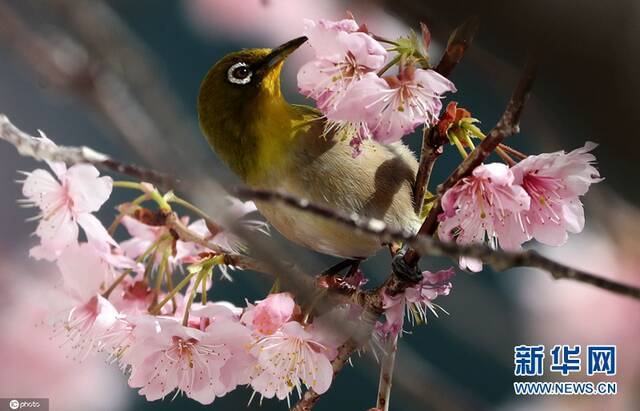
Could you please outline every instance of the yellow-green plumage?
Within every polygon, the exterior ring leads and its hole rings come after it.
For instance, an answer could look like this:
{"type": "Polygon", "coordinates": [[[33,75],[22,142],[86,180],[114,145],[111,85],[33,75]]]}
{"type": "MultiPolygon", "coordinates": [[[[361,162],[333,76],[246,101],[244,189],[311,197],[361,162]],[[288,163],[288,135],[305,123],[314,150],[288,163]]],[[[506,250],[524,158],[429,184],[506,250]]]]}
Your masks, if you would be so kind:
{"type": "MultiPolygon", "coordinates": [[[[237,175],[251,186],[273,190],[280,190],[341,211],[384,220],[391,228],[417,231],[421,221],[413,211],[412,186],[418,165],[414,155],[406,146],[399,144],[385,146],[372,141],[365,142],[362,154],[354,159],[347,139],[329,135],[323,136],[324,120],[318,111],[308,106],[291,105],[281,96],[279,75],[283,59],[290,51],[285,48],[281,58],[265,68],[265,59],[274,59],[274,51],[267,49],[246,50],[230,54],[215,64],[202,82],[198,103],[198,110],[201,127],[211,146],[237,175]],[[245,63],[253,71],[251,81],[246,84],[235,84],[229,81],[229,68],[239,62],[245,63]]],[[[377,241],[355,233],[342,225],[280,204],[257,202],[257,207],[267,220],[288,239],[323,253],[349,258],[366,257],[376,252],[381,246],[377,241]]]]}

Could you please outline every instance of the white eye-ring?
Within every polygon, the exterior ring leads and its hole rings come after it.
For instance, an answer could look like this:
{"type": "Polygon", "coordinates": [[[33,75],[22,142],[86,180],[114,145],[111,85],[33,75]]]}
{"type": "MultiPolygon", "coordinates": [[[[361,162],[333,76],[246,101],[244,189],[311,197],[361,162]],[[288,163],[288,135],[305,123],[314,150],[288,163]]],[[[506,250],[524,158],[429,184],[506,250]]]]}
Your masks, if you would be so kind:
{"type": "Polygon", "coordinates": [[[247,84],[251,81],[252,73],[247,63],[242,62],[238,62],[231,66],[228,70],[227,75],[228,79],[231,83],[243,85],[247,84]]]}

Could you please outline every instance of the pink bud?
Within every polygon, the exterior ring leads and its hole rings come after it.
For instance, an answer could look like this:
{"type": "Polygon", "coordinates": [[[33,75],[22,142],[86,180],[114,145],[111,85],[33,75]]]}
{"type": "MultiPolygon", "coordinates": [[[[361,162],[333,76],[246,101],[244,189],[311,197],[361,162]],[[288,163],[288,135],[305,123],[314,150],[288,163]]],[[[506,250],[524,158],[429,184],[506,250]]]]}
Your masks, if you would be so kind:
{"type": "Polygon", "coordinates": [[[290,319],[294,311],[295,303],[289,293],[279,293],[277,294],[271,294],[265,299],[261,301],[256,305],[252,323],[256,330],[263,334],[272,334],[280,328],[285,323],[290,319]]]}

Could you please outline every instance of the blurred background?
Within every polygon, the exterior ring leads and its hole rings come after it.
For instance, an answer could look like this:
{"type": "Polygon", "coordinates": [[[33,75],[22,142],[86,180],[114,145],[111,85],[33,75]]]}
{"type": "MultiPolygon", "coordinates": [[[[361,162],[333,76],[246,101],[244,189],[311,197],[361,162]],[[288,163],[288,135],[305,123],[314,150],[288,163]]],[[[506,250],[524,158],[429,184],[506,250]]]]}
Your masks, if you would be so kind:
{"type": "MultiPolygon", "coordinates": [[[[567,247],[539,250],[565,263],[629,283],[640,285],[640,197],[637,153],[640,149],[635,115],[640,111],[640,82],[637,69],[640,58],[640,3],[632,0],[599,1],[512,1],[322,0],[0,0],[0,108],[18,127],[33,134],[40,128],[58,144],[87,145],[125,161],[135,162],[183,176],[197,166],[224,182],[236,181],[206,145],[197,127],[195,105],[199,84],[209,67],[226,53],[245,47],[273,47],[303,32],[302,18],[341,19],[348,9],[375,33],[394,38],[425,21],[433,33],[432,58],[437,61],[451,31],[473,14],[479,17],[480,27],[473,45],[451,76],[459,90],[453,98],[483,121],[485,132],[498,120],[529,51],[537,52],[541,64],[532,99],[525,111],[521,132],[507,143],[527,153],[577,148],[589,139],[600,144],[595,153],[605,181],[593,188],[585,199],[587,223],[584,234],[572,236],[567,247]]],[[[449,313],[412,330],[401,339],[391,402],[392,410],[639,410],[640,402],[640,303],[583,285],[553,280],[540,271],[517,269],[505,273],[457,274],[451,295],[438,301],[449,313]],[[514,398],[513,347],[519,344],[616,344],[618,348],[618,395],[613,397],[514,398]]],[[[48,397],[53,411],[205,409],[187,398],[148,403],[129,387],[117,367],[97,357],[76,365],[48,338],[48,330],[36,326],[46,314],[39,297],[56,282],[55,266],[28,260],[27,251],[36,241],[29,235],[36,225],[23,222],[33,211],[18,208],[15,200],[21,197],[17,171],[41,166],[20,156],[5,143],[0,150],[0,302],[0,397],[48,397]]],[[[378,378],[376,361],[366,352],[334,380],[333,387],[318,403],[316,410],[364,410],[374,405],[378,378]]],[[[219,283],[213,297],[237,302],[261,298],[271,286],[263,277],[238,271],[233,284],[219,283]]],[[[318,272],[335,260],[295,247],[273,233],[287,258],[301,264],[308,273],[318,272]]],[[[296,92],[295,72],[310,55],[307,49],[288,61],[284,75],[285,94],[291,101],[305,102],[296,92]]],[[[217,410],[245,409],[251,390],[242,388],[213,403],[217,410]]],[[[382,253],[364,264],[364,272],[378,284],[388,272],[388,257],[382,253]]],[[[436,166],[435,183],[447,176],[457,161],[455,150],[449,150],[436,166]]],[[[558,376],[547,373],[541,379],[578,381],[590,379],[585,375],[558,376]]],[[[286,403],[264,400],[261,410],[286,410],[286,403]]],[[[425,270],[448,266],[451,262],[423,260],[425,270]]],[[[419,150],[419,136],[405,139],[414,150],[419,150]]],[[[111,206],[128,198],[116,191],[111,206]]],[[[112,207],[103,207],[103,218],[112,215],[112,207]]]]}

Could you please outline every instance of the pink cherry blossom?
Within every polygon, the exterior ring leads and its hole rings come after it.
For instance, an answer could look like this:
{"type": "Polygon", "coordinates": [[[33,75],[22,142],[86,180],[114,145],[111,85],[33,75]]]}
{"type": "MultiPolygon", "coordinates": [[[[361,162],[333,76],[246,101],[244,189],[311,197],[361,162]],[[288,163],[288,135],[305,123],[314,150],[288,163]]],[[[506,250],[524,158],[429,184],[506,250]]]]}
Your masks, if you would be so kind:
{"type": "Polygon", "coordinates": [[[111,294],[109,299],[119,312],[128,315],[134,315],[146,313],[151,305],[152,305],[157,294],[144,279],[144,275],[141,273],[134,278],[129,276],[122,280],[116,288],[111,294]]]}
{"type": "Polygon", "coordinates": [[[223,301],[217,301],[215,302],[209,302],[205,305],[198,303],[193,303],[190,311],[192,319],[197,320],[189,325],[204,330],[214,321],[220,321],[224,320],[235,321],[240,321],[243,311],[243,309],[229,302],[223,301]]]}
{"type": "Polygon", "coordinates": [[[118,276],[114,269],[99,252],[88,243],[82,243],[80,244],[72,245],[63,250],[58,259],[57,264],[62,275],[63,283],[63,288],[72,300],[80,302],[85,302],[99,292],[103,291],[103,286],[112,281],[118,276]]]}
{"type": "Polygon", "coordinates": [[[596,159],[590,152],[597,146],[593,143],[587,142],[584,147],[579,148],[567,154],[563,151],[528,157],[511,168],[515,178],[515,183],[521,185],[531,197],[531,207],[527,210],[522,212],[522,219],[530,236],[543,243],[555,246],[563,245],[568,239],[567,232],[578,233],[582,231],[585,221],[583,207],[579,197],[587,192],[591,184],[602,180],[597,169],[593,165],[596,159]]]}
{"type": "MultiPolygon", "coordinates": [[[[522,243],[528,239],[526,231],[520,218],[520,212],[528,210],[530,203],[529,194],[520,186],[514,184],[514,175],[506,165],[498,163],[493,163],[485,165],[480,165],[474,170],[471,176],[465,178],[445,193],[442,199],[443,213],[439,216],[440,222],[438,229],[438,234],[441,239],[447,241],[455,241],[459,244],[481,243],[487,241],[495,248],[498,244],[503,248],[512,250],[519,248],[522,243]]],[[[472,259],[463,258],[460,262],[462,269],[466,267],[473,271],[479,271],[483,265],[472,259]]]]}
{"type": "Polygon", "coordinates": [[[453,267],[445,270],[441,270],[434,273],[428,271],[424,271],[422,281],[415,286],[405,290],[405,296],[406,300],[412,307],[411,313],[414,314],[411,318],[415,320],[418,319],[426,323],[426,309],[430,310],[436,317],[438,316],[433,301],[439,296],[448,296],[452,288],[450,280],[455,274],[453,267]]]}
{"type": "Polygon", "coordinates": [[[61,253],[64,248],[77,242],[79,232],[78,225],[83,229],[89,241],[98,245],[108,244],[117,245],[100,222],[92,213],[98,210],[110,196],[112,189],[112,179],[107,176],[99,177],[99,172],[94,166],[86,164],[77,164],[67,169],[64,163],[49,162],[49,165],[56,177],[44,169],[38,169],[26,174],[22,191],[26,199],[22,202],[28,206],[37,206],[42,212],[36,217],[40,220],[36,232],[41,241],[40,245],[32,248],[30,253],[34,258],[41,259],[53,260],[61,253]]]}
{"type": "Polygon", "coordinates": [[[61,345],[60,339],[51,337],[52,329],[48,326],[53,306],[57,306],[59,294],[53,293],[59,274],[50,265],[36,264],[23,260],[14,259],[14,254],[0,253],[0,285],[3,307],[0,313],[0,326],[3,331],[0,337],[0,360],[3,370],[0,374],[0,394],[8,396],[22,398],[32,398],[45,397],[50,398],[50,411],[114,411],[127,409],[128,398],[127,391],[120,378],[110,367],[106,367],[103,358],[92,356],[81,363],[69,360],[78,356],[78,351],[71,349],[70,344],[61,345]]]}
{"type": "MultiPolygon", "coordinates": [[[[242,344],[242,339],[235,341],[242,332],[238,332],[240,324],[228,321],[214,322],[205,331],[185,326],[173,318],[158,318],[152,322],[146,321],[136,325],[134,332],[134,342],[123,357],[123,361],[131,367],[130,387],[141,388],[139,392],[150,401],[163,398],[176,389],[202,404],[210,404],[218,396],[222,396],[236,386],[226,386],[222,379],[222,369],[232,356],[228,344],[242,344]]],[[[244,335],[248,342],[249,335],[248,330],[244,335]]]]}
{"type": "Polygon", "coordinates": [[[122,218],[121,222],[131,236],[131,238],[119,244],[127,257],[132,258],[137,258],[148,250],[152,245],[163,237],[169,235],[168,230],[163,226],[154,226],[148,225],[132,217],[126,215],[122,218]]]}
{"type": "MultiPolygon", "coordinates": [[[[144,273],[140,272],[135,277],[127,276],[122,280],[109,295],[109,300],[116,308],[121,315],[127,318],[147,315],[149,309],[154,303],[162,300],[167,294],[162,291],[158,292],[150,286],[148,281],[144,277],[144,273]]],[[[186,302],[184,293],[177,293],[169,302],[161,307],[159,315],[164,316],[172,316],[183,312],[186,302]]]]}
{"type": "Polygon", "coordinates": [[[398,335],[403,329],[406,306],[406,300],[403,294],[392,296],[388,295],[386,292],[382,294],[383,300],[383,306],[385,318],[385,322],[378,321],[376,324],[374,338],[381,340],[383,342],[388,340],[388,338],[398,335]]]}
{"type": "Polygon", "coordinates": [[[379,78],[375,73],[368,73],[362,76],[361,80],[354,84],[340,101],[332,114],[328,117],[333,120],[340,121],[358,121],[364,119],[374,139],[382,143],[387,144],[400,140],[403,136],[412,132],[418,125],[423,124],[431,125],[436,123],[442,106],[441,98],[444,93],[456,91],[455,87],[452,82],[433,70],[407,68],[398,77],[379,78]]]}
{"type": "Polygon", "coordinates": [[[252,371],[256,361],[255,357],[249,353],[249,348],[253,340],[249,329],[240,323],[240,316],[242,309],[230,303],[218,301],[214,303],[208,303],[204,306],[195,303],[191,314],[200,319],[200,328],[211,329],[216,335],[217,341],[224,344],[229,351],[230,357],[220,371],[220,379],[226,390],[215,392],[218,397],[232,390],[237,386],[249,384],[252,371]],[[225,333],[219,332],[217,326],[224,322],[225,333]]]}
{"type": "Polygon", "coordinates": [[[304,19],[305,29],[304,33],[308,38],[308,42],[313,49],[317,58],[337,63],[342,62],[345,57],[345,50],[348,50],[356,56],[363,66],[375,69],[382,66],[387,53],[383,46],[367,33],[359,31],[359,26],[354,19],[346,19],[338,21],[332,21],[321,19],[316,22],[309,19],[304,19]]]}
{"type": "Polygon", "coordinates": [[[344,20],[336,22],[321,20],[317,22],[306,20],[306,28],[305,33],[309,39],[309,43],[316,53],[316,59],[304,65],[298,73],[298,84],[301,94],[316,100],[317,106],[331,119],[336,105],[348,91],[352,85],[356,84],[364,74],[379,69],[384,65],[387,53],[383,46],[366,33],[358,32],[358,24],[353,20],[344,20]]]}
{"type": "Polygon", "coordinates": [[[80,350],[80,359],[83,359],[90,354],[92,350],[101,351],[107,347],[106,341],[110,339],[113,331],[119,320],[120,316],[118,312],[112,304],[105,298],[97,294],[91,298],[88,302],[82,305],[74,307],[70,312],[64,326],[66,331],[66,338],[72,342],[72,348],[80,350]]]}
{"type": "Polygon", "coordinates": [[[376,330],[377,335],[384,340],[392,336],[398,335],[402,329],[404,322],[405,309],[414,323],[418,320],[426,322],[427,309],[437,317],[436,305],[432,302],[439,296],[445,296],[450,293],[452,286],[450,280],[456,272],[451,268],[445,270],[441,270],[434,273],[427,271],[422,272],[423,278],[419,283],[414,286],[407,288],[403,293],[393,296],[383,292],[383,307],[385,311],[385,322],[377,325],[376,330]]]}
{"type": "Polygon", "coordinates": [[[107,300],[99,294],[106,283],[115,280],[115,273],[112,268],[91,245],[84,243],[79,245],[72,245],[64,249],[57,262],[63,279],[63,291],[67,301],[60,304],[66,307],[61,310],[62,320],[56,321],[55,328],[61,327],[65,339],[76,349],[80,351],[80,359],[84,359],[92,350],[100,351],[105,347],[105,340],[111,332],[112,328],[121,317],[117,309],[107,300]]]}
{"type": "Polygon", "coordinates": [[[251,325],[256,332],[267,335],[272,334],[290,320],[294,312],[295,302],[289,293],[278,293],[269,295],[264,300],[260,301],[249,309],[243,316],[243,322],[251,325]]]}
{"type": "Polygon", "coordinates": [[[312,334],[306,331],[300,323],[292,321],[283,325],[281,329],[270,335],[257,339],[250,352],[258,359],[252,375],[251,386],[256,392],[267,398],[276,397],[281,400],[289,397],[294,387],[300,395],[303,384],[319,394],[326,392],[331,384],[333,372],[331,364],[326,354],[326,347],[319,342],[312,334]]]}

